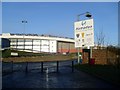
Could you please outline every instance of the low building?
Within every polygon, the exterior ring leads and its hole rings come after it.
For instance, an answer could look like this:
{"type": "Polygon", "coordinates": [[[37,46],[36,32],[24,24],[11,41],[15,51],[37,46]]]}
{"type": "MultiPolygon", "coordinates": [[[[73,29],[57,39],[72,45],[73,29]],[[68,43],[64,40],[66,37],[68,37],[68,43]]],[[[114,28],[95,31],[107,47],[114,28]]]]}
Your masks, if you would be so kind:
{"type": "Polygon", "coordinates": [[[10,48],[10,40],[6,38],[1,38],[0,41],[0,47],[2,50],[10,48]]]}
{"type": "MultiPolygon", "coordinates": [[[[77,52],[76,48],[74,46],[74,41],[75,43],[74,39],[65,37],[64,39],[64,37],[60,37],[48,35],[44,35],[30,34],[17,34],[3,33],[0,37],[3,38],[7,39],[11,42],[9,42],[10,44],[10,48],[13,49],[22,51],[31,52],[38,52],[36,53],[41,52],[56,53],[72,53],[77,52]]],[[[2,43],[5,44],[5,43],[6,42],[2,43]]]]}

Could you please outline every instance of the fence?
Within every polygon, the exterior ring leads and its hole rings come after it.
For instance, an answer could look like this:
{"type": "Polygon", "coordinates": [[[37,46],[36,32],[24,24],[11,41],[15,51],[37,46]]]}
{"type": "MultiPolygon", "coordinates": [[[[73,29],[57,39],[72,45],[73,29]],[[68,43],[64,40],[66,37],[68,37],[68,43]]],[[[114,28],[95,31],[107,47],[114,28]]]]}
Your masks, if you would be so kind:
{"type": "Polygon", "coordinates": [[[60,70],[60,68],[65,67],[71,67],[71,71],[74,72],[74,64],[78,63],[77,62],[77,60],[70,60],[68,61],[58,61],[44,62],[21,62],[17,63],[12,61],[10,62],[2,62],[2,73],[3,75],[14,72],[20,71],[29,72],[35,70],[37,70],[41,72],[41,73],[46,72],[59,72],[60,70]]]}

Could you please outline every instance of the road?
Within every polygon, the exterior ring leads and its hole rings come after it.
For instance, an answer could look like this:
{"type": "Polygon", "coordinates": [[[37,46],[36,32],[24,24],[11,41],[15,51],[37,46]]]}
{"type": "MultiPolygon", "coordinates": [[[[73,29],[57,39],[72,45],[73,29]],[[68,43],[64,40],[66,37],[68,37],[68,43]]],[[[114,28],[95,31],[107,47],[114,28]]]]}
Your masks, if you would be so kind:
{"type": "MultiPolygon", "coordinates": [[[[30,70],[26,73],[25,71],[17,71],[10,74],[6,75],[2,77],[3,81],[2,80],[3,89],[6,88],[113,88],[115,87],[110,84],[102,80],[92,76],[88,74],[81,71],[79,71],[75,69],[74,68],[74,72],[71,71],[71,67],[66,64],[65,66],[65,63],[60,65],[58,74],[56,71],[56,67],[52,67],[52,68],[47,67],[48,64],[46,63],[44,68],[45,68],[43,73],[39,70],[41,69],[33,69],[35,70],[29,69],[30,70]]],[[[51,64],[54,65],[55,65],[55,63],[51,64]]],[[[49,66],[51,66],[50,63],[49,66]]],[[[30,69],[30,66],[29,67],[30,69]]]]}

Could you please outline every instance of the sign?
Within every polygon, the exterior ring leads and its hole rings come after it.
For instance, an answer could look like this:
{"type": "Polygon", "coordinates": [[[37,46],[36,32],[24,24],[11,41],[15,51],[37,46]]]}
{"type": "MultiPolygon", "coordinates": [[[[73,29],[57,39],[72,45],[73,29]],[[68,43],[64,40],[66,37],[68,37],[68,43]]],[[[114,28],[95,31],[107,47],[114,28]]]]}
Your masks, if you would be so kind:
{"type": "Polygon", "coordinates": [[[74,24],[75,38],[75,45],[76,49],[78,47],[83,47],[94,46],[94,28],[93,19],[87,19],[89,20],[84,20],[75,22],[74,24]]]}
{"type": "Polygon", "coordinates": [[[18,56],[18,53],[14,52],[11,52],[11,56],[18,56]]]}

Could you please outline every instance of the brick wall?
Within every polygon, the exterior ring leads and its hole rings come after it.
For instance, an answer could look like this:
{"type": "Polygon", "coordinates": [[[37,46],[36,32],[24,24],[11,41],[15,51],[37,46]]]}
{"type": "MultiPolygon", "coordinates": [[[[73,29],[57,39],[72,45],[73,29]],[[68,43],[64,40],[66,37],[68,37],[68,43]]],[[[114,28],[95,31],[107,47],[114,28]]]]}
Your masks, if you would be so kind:
{"type": "Polygon", "coordinates": [[[106,64],[107,62],[107,55],[106,57],[107,53],[106,55],[106,50],[101,50],[95,49],[97,50],[94,49],[92,53],[92,57],[95,58],[95,64],[106,64]]]}
{"type": "MultiPolygon", "coordinates": [[[[115,63],[116,58],[116,54],[112,52],[105,49],[93,49],[92,52],[92,58],[95,58],[95,64],[104,64],[102,65],[107,64],[113,63],[111,64],[115,63]]],[[[88,63],[88,59],[89,61],[88,57],[88,53],[86,52],[84,52],[83,57],[84,55],[83,60],[83,64],[88,63]]]]}
{"type": "MultiPolygon", "coordinates": [[[[68,53],[75,53],[79,51],[75,48],[74,43],[68,42],[59,42],[56,44],[58,44],[57,48],[57,52],[62,53],[70,52],[68,53]]],[[[82,52],[81,48],[80,51],[81,52],[82,52]]]]}

